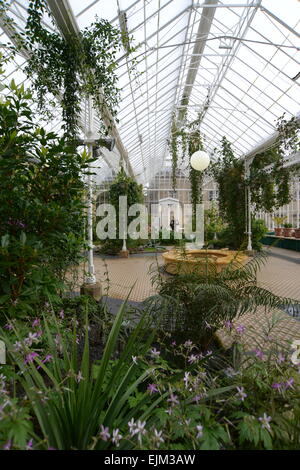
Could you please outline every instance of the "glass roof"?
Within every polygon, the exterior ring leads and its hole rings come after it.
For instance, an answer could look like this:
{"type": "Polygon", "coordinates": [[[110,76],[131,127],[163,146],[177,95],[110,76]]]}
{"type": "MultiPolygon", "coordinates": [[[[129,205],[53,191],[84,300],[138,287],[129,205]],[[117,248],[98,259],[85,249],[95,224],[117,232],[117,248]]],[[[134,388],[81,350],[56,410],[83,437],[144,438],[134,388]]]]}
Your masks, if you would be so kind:
{"type": "MultiPolygon", "coordinates": [[[[80,29],[89,25],[97,15],[119,26],[120,12],[125,12],[129,34],[134,36],[134,45],[140,45],[135,53],[137,65],[130,73],[133,64],[121,54],[119,58],[118,75],[122,98],[118,113],[118,132],[137,180],[145,184],[164,166],[169,164],[168,140],[170,136],[172,117],[183,112],[182,96],[188,94],[189,98],[186,116],[187,121],[194,120],[200,112],[202,116],[200,128],[205,138],[206,151],[213,152],[224,134],[233,144],[234,149],[239,156],[245,155],[275,132],[277,119],[284,113],[289,117],[297,115],[300,109],[299,79],[295,78],[300,71],[300,26],[300,2],[296,0],[233,0],[224,1],[208,0],[118,0],[59,0],[71,8],[80,29]]],[[[120,151],[116,149],[113,154],[106,152],[99,162],[98,182],[119,166],[120,151]]],[[[12,0],[9,13],[20,30],[25,29],[27,0],[12,0]]],[[[28,82],[21,70],[26,60],[22,57],[18,57],[7,67],[5,81],[14,77],[17,83],[28,82]]],[[[55,130],[60,130],[59,107],[52,125],[55,130]]],[[[51,28],[55,28],[48,17],[44,22],[51,28]]],[[[1,41],[6,43],[7,39],[2,32],[1,41]]],[[[85,119],[84,105],[81,116],[85,119]]]]}

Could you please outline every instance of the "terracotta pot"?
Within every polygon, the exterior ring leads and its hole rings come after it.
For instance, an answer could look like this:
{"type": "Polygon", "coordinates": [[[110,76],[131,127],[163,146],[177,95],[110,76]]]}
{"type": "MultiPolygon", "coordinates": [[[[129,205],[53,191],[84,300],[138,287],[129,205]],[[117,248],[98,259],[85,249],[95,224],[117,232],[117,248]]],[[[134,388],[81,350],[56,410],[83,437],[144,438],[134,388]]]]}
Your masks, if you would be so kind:
{"type": "Polygon", "coordinates": [[[286,237],[293,237],[294,232],[294,228],[284,228],[283,231],[283,236],[286,237]]]}
{"type": "Polygon", "coordinates": [[[294,237],[296,238],[300,238],[300,228],[296,228],[295,230],[294,228],[294,237]]]}
{"type": "Polygon", "coordinates": [[[280,237],[284,236],[283,235],[283,228],[276,228],[274,229],[275,231],[275,236],[280,237]]]}

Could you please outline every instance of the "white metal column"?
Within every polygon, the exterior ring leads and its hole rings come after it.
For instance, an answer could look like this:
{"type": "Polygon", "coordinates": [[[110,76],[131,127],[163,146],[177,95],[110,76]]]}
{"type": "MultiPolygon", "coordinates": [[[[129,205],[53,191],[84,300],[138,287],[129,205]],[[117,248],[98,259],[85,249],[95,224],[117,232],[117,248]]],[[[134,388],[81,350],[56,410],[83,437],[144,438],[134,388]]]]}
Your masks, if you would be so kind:
{"type": "MultiPolygon", "coordinates": [[[[88,270],[87,275],[85,280],[86,284],[93,284],[96,282],[95,271],[93,260],[93,185],[92,166],[89,162],[89,172],[87,182],[87,233],[88,255],[88,270]]],[[[93,154],[93,105],[91,95],[88,98],[88,129],[86,133],[85,140],[88,149],[89,157],[92,158],[93,154]]]]}

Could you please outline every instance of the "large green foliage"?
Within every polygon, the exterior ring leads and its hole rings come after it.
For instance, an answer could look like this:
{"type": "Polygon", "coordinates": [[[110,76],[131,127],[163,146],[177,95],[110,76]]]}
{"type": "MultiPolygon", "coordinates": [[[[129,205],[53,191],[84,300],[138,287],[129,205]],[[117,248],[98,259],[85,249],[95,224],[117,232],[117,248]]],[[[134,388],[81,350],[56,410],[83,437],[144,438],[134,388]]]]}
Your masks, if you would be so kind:
{"type": "MultiPolygon", "coordinates": [[[[119,238],[119,219],[120,215],[119,196],[127,196],[127,214],[128,212],[128,208],[134,204],[143,203],[144,199],[143,192],[143,187],[137,183],[134,179],[129,176],[127,176],[123,168],[121,168],[115,179],[110,186],[109,191],[109,203],[115,208],[116,214],[116,240],[108,240],[103,246],[101,251],[107,253],[116,254],[120,251],[123,242],[119,238]]],[[[140,244],[138,240],[131,240],[129,237],[128,242],[128,248],[132,247],[136,247],[140,244]]],[[[131,221],[135,219],[135,217],[128,216],[128,226],[131,221]]]]}
{"type": "Polygon", "coordinates": [[[84,185],[82,177],[87,167],[87,161],[73,149],[69,147],[64,140],[52,132],[48,133],[35,123],[33,110],[34,106],[31,94],[12,82],[7,96],[0,104],[0,180],[1,184],[0,201],[0,235],[1,239],[0,258],[0,303],[2,312],[12,314],[17,310],[24,313],[43,298],[56,295],[69,267],[80,260],[80,255],[83,245],[84,210],[83,197],[84,185]]]}
{"type": "Polygon", "coordinates": [[[275,295],[266,289],[258,286],[256,276],[258,270],[264,263],[267,255],[263,252],[251,259],[245,264],[241,264],[238,258],[234,258],[221,272],[217,271],[216,266],[209,256],[203,258],[201,263],[194,265],[193,272],[187,273],[185,269],[184,251],[182,264],[178,263],[173,267],[178,270],[176,275],[164,277],[154,268],[153,279],[158,287],[159,295],[151,298],[152,308],[162,316],[163,327],[164,331],[170,331],[176,337],[183,341],[192,339],[200,349],[205,349],[213,339],[215,331],[223,325],[226,321],[230,321],[247,312],[255,312],[258,307],[271,308],[278,307],[291,302],[275,295]]]}
{"type": "Polygon", "coordinates": [[[237,158],[233,153],[230,142],[223,136],[221,144],[221,148],[218,159],[215,163],[211,165],[211,171],[218,185],[219,193],[219,207],[220,213],[228,225],[231,235],[230,247],[237,249],[243,247],[245,240],[245,215],[246,211],[245,202],[245,196],[246,186],[243,161],[237,158]]]}

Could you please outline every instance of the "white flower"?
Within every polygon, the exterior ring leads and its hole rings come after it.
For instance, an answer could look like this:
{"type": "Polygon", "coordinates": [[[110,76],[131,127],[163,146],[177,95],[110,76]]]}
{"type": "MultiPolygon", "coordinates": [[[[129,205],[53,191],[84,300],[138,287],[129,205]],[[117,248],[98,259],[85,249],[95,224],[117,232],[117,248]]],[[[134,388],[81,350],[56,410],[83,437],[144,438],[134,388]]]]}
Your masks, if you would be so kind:
{"type": "Polygon", "coordinates": [[[103,441],[107,441],[110,438],[109,429],[108,427],[103,427],[105,426],[101,425],[101,430],[99,434],[101,438],[103,441]]]}
{"type": "Polygon", "coordinates": [[[113,429],[112,437],[112,441],[117,447],[119,446],[119,442],[122,438],[122,436],[119,432],[119,429],[115,429],[114,431],[113,429]]]}
{"type": "Polygon", "coordinates": [[[157,431],[155,428],[154,431],[154,437],[153,435],[154,441],[156,446],[159,447],[161,442],[162,444],[164,441],[163,437],[162,436],[162,431],[157,431]]]}
{"type": "Polygon", "coordinates": [[[291,345],[291,346],[294,351],[292,355],[291,356],[291,362],[295,365],[300,365],[300,340],[294,340],[291,345]]]}
{"type": "Polygon", "coordinates": [[[197,425],[196,427],[197,433],[196,439],[197,437],[197,439],[201,439],[203,435],[203,426],[201,425],[197,425]]]}
{"type": "Polygon", "coordinates": [[[271,428],[270,424],[269,424],[272,419],[272,418],[265,413],[264,412],[263,416],[258,418],[259,420],[262,424],[262,428],[267,428],[265,429],[271,430],[271,428]]]}
{"type": "Polygon", "coordinates": [[[186,389],[188,386],[190,372],[185,372],[184,378],[183,380],[185,384],[186,389]]]}
{"type": "Polygon", "coordinates": [[[160,350],[159,352],[156,348],[152,348],[150,351],[151,356],[154,358],[160,357],[159,356],[160,354],[160,350]]]}
{"type": "Polygon", "coordinates": [[[82,380],[84,379],[84,378],[81,371],[79,371],[77,375],[75,377],[76,382],[78,383],[82,380]]]}

